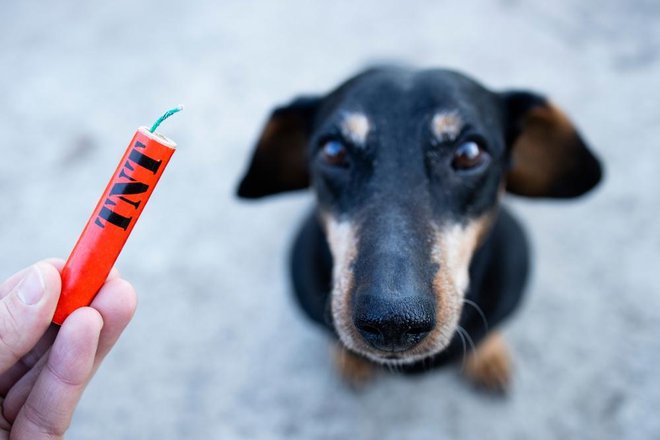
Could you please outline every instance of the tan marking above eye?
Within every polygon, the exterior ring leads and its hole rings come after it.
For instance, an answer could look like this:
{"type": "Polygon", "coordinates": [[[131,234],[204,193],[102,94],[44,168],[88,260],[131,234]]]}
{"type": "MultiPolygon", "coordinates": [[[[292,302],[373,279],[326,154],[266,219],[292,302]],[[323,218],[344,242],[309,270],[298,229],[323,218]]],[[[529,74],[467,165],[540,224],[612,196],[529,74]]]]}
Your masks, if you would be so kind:
{"type": "Polygon", "coordinates": [[[453,111],[441,112],[434,115],[431,122],[431,130],[436,139],[440,142],[451,141],[457,138],[463,126],[463,121],[457,112],[453,111]]]}
{"type": "Polygon", "coordinates": [[[347,113],[342,120],[341,126],[342,134],[349,140],[357,146],[365,146],[370,129],[370,122],[366,115],[359,113],[347,113]]]}

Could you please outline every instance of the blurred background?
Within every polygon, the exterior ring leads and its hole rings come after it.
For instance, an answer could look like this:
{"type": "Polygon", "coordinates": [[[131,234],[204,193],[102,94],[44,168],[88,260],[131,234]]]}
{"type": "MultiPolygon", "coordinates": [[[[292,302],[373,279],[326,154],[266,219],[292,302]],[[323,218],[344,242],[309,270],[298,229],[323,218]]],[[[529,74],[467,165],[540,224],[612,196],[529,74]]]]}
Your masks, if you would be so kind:
{"type": "Polygon", "coordinates": [[[134,321],[85,394],[67,438],[75,439],[571,439],[660,439],[660,296],[658,292],[660,192],[660,3],[656,0],[580,2],[546,0],[362,2],[117,0],[112,2],[3,0],[0,7],[0,279],[45,256],[67,256],[137,126],[150,124],[165,110],[182,102],[187,108],[160,128],[180,146],[119,260],[118,267],[137,288],[140,302],[134,321]],[[300,314],[289,292],[286,258],[294,230],[312,199],[305,191],[253,203],[238,202],[232,193],[270,108],[300,93],[324,92],[364,66],[385,60],[460,69],[496,89],[529,88],[546,93],[573,118],[606,166],[606,183],[579,202],[556,202],[512,199],[508,201],[526,224],[535,249],[536,266],[524,307],[504,328],[515,355],[514,387],[507,398],[488,397],[471,389],[451,367],[413,378],[385,375],[360,394],[346,389],[331,366],[328,337],[300,314]]]}

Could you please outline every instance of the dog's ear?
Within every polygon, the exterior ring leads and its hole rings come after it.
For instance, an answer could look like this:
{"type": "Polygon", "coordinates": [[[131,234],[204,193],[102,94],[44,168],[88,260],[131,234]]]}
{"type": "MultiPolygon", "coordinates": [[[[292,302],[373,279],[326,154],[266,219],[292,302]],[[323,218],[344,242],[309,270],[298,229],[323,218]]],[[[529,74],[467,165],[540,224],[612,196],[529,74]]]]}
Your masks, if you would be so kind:
{"type": "Polygon", "coordinates": [[[519,195],[533,197],[571,198],[579,196],[589,191],[600,181],[602,174],[601,166],[598,160],[590,151],[582,138],[566,115],[543,96],[524,91],[512,91],[501,94],[505,110],[506,138],[510,151],[511,163],[506,178],[506,187],[509,192],[519,195]]]}
{"type": "Polygon", "coordinates": [[[265,125],[255,148],[249,167],[240,184],[237,193],[240,198],[257,198],[282,192],[306,188],[309,184],[309,176],[307,146],[314,118],[320,103],[321,99],[316,97],[300,97],[289,104],[275,109],[265,125]]]}

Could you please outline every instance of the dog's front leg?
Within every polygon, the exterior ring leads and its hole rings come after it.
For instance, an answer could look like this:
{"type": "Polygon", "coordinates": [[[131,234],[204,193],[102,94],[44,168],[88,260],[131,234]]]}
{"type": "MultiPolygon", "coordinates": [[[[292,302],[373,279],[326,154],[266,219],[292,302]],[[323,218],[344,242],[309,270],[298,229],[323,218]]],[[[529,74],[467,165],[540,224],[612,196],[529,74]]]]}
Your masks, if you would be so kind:
{"type": "Polygon", "coordinates": [[[512,370],[512,362],[508,347],[504,338],[499,331],[492,331],[484,340],[479,343],[474,351],[467,357],[463,373],[475,385],[490,391],[499,392],[506,392],[510,385],[512,370]]]}

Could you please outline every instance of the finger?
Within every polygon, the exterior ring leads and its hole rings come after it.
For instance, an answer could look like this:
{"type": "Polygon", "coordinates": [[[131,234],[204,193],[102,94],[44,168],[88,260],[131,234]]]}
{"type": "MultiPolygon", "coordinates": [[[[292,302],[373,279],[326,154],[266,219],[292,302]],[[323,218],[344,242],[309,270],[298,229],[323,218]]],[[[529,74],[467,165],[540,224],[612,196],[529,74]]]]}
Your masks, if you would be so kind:
{"type": "MultiPolygon", "coordinates": [[[[31,268],[26,268],[8,278],[5,282],[0,285],[0,299],[7,295],[20,281],[24,277],[25,273],[31,268]]],[[[60,258],[47,258],[39,262],[52,265],[61,273],[66,262],[60,258]]],[[[113,267],[108,275],[107,279],[119,278],[121,275],[119,271],[116,267],[113,267]]]]}
{"type": "Polygon", "coordinates": [[[47,258],[43,260],[42,261],[50,264],[57,268],[57,270],[61,273],[65,264],[65,260],[55,257],[50,257],[52,258],[47,258]]]}
{"type": "MultiPolygon", "coordinates": [[[[134,289],[127,281],[120,279],[106,281],[91,305],[101,314],[104,322],[101,332],[97,351],[94,363],[94,371],[99,367],[101,362],[116,342],[122,332],[134,314],[137,300],[134,289]]],[[[13,422],[28,396],[36,381],[40,371],[44,364],[43,359],[23,375],[7,393],[3,406],[4,414],[8,421],[13,422]]]]}
{"type": "Polygon", "coordinates": [[[5,372],[33,348],[46,331],[51,321],[59,295],[61,286],[60,274],[54,266],[48,263],[40,262],[22,272],[22,277],[0,302],[0,374],[5,372]]]}
{"type": "Polygon", "coordinates": [[[106,281],[112,279],[121,277],[121,275],[119,271],[116,267],[113,266],[106,280],[106,281]]]}
{"type": "Polygon", "coordinates": [[[90,306],[95,309],[100,313],[103,319],[104,325],[100,335],[99,346],[95,363],[95,369],[114,345],[123,331],[130,321],[134,314],[136,308],[137,300],[135,291],[131,284],[125,280],[117,278],[107,280],[90,306]]]}
{"type": "Polygon", "coordinates": [[[50,351],[47,351],[8,391],[2,405],[2,414],[6,420],[13,424],[19,412],[27,399],[47,361],[50,351]]]}
{"type": "Polygon", "coordinates": [[[42,337],[30,351],[4,373],[0,375],[0,396],[8,396],[9,391],[27,372],[33,368],[36,364],[50,348],[59,330],[59,326],[51,325],[42,337]]]}
{"type": "MultiPolygon", "coordinates": [[[[11,417],[13,419],[20,408],[16,403],[23,404],[31,388],[36,380],[36,375],[23,376],[34,367],[37,362],[49,349],[55,339],[59,326],[51,325],[43,336],[30,351],[0,376],[0,395],[6,396],[3,408],[17,408],[11,417]]],[[[6,289],[7,283],[3,283],[0,288],[5,288],[7,293],[14,288],[29,269],[29,267],[8,279],[11,289],[6,289]]],[[[102,310],[101,315],[107,315],[111,322],[110,329],[115,327],[114,321],[121,321],[122,317],[133,313],[123,312],[116,313],[112,311],[107,312],[102,310]]],[[[41,261],[53,265],[60,273],[64,267],[65,261],[58,258],[49,258],[41,261]]],[[[120,273],[114,266],[109,275],[108,280],[120,278],[120,273]]],[[[122,296],[122,303],[129,304],[128,308],[134,308],[135,300],[122,296]]],[[[102,341],[105,334],[113,334],[114,332],[105,330],[105,325],[102,335],[102,341]]],[[[108,350],[101,350],[105,356],[108,350]]],[[[103,310],[108,307],[102,305],[103,310]]],[[[109,344],[101,344],[105,347],[109,344]]]]}
{"type": "Polygon", "coordinates": [[[91,308],[85,307],[75,311],[63,324],[54,343],[47,360],[33,388],[15,420],[12,431],[19,438],[61,437],[69,426],[73,412],[87,383],[91,377],[103,322],[99,313],[91,308]]]}
{"type": "MultiPolygon", "coordinates": [[[[0,299],[3,298],[14,289],[19,282],[24,278],[26,273],[30,270],[32,266],[30,266],[16,273],[10,277],[4,282],[0,284],[0,299]]],[[[56,258],[49,258],[36,263],[36,264],[43,263],[49,264],[53,266],[60,272],[64,265],[64,261],[60,259],[56,258]]]]}

